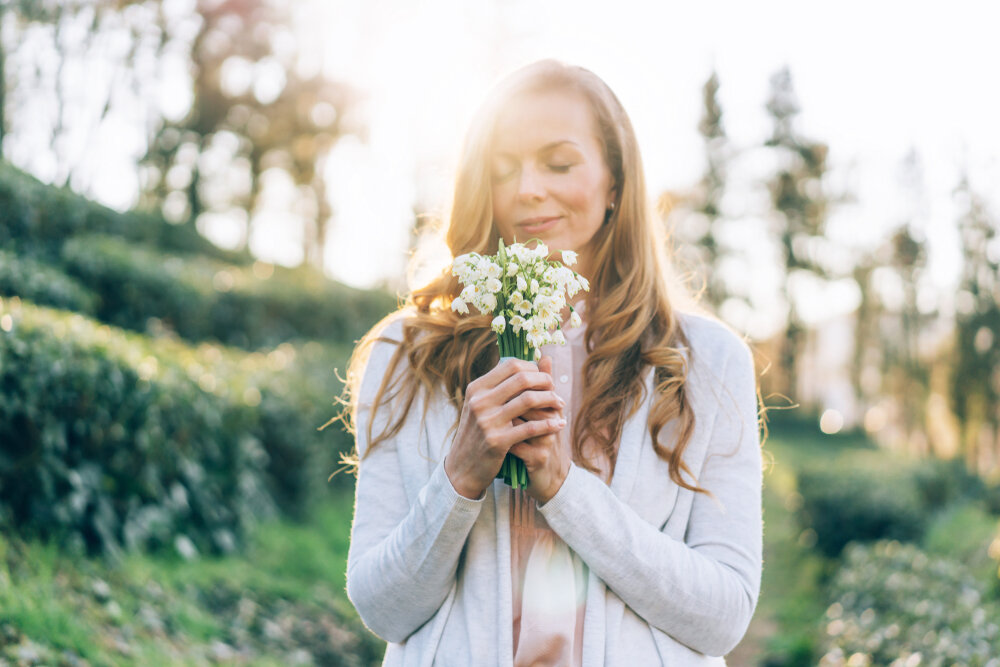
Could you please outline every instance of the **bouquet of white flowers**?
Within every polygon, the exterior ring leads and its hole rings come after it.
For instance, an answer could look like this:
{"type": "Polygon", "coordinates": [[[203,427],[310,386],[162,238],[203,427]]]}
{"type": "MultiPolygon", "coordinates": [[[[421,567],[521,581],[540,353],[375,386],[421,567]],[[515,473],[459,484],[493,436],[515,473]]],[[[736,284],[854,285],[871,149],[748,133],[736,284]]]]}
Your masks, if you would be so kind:
{"type": "MultiPolygon", "coordinates": [[[[497,255],[489,257],[470,252],[454,259],[452,273],[465,286],[460,294],[450,305],[457,313],[468,314],[470,303],[484,315],[493,315],[492,328],[496,333],[501,359],[513,357],[524,360],[536,360],[541,357],[540,346],[553,343],[565,344],[565,337],[561,330],[561,310],[568,306],[571,312],[570,324],[578,327],[581,323],[580,316],[566,300],[582,290],[590,291],[587,279],[567,267],[576,263],[576,252],[562,251],[563,263],[548,260],[549,249],[540,241],[532,249],[518,242],[506,248],[501,238],[497,255]]],[[[516,489],[528,486],[527,474],[523,461],[508,453],[497,476],[516,489]]]]}

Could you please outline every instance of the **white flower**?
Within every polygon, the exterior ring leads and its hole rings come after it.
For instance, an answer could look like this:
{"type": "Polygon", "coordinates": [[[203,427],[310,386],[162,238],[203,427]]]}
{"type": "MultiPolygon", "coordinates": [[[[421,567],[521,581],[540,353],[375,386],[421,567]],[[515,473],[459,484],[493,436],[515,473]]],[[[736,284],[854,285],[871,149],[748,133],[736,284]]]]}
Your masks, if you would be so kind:
{"type": "Polygon", "coordinates": [[[501,267],[496,263],[487,257],[480,265],[480,270],[485,277],[491,279],[499,279],[503,274],[501,267]]]}
{"type": "Polygon", "coordinates": [[[522,275],[518,275],[516,280],[517,288],[520,292],[524,292],[528,289],[528,285],[525,279],[522,275]]]}
{"type": "Polygon", "coordinates": [[[496,307],[497,301],[495,294],[490,293],[486,293],[481,295],[475,304],[482,314],[492,314],[496,307]]]}
{"type": "Polygon", "coordinates": [[[514,291],[508,298],[508,303],[511,305],[516,307],[519,304],[524,300],[520,292],[514,291]]]}
{"type": "Polygon", "coordinates": [[[517,274],[519,267],[516,262],[511,261],[507,267],[506,276],[511,277],[517,274]]]}
{"type": "Polygon", "coordinates": [[[514,332],[514,333],[518,333],[524,328],[525,322],[524,318],[519,315],[516,315],[510,318],[510,324],[514,332]]]}
{"type": "Polygon", "coordinates": [[[534,359],[536,362],[540,359],[542,355],[540,349],[541,348],[536,347],[535,350],[534,355],[534,359]]]}
{"type": "Polygon", "coordinates": [[[549,255],[549,251],[546,245],[542,242],[538,242],[534,250],[535,254],[538,258],[545,259],[549,255]]]}
{"type": "Polygon", "coordinates": [[[464,287],[459,297],[462,300],[467,302],[474,301],[476,297],[479,292],[479,286],[475,282],[464,287]]]}
{"type": "Polygon", "coordinates": [[[530,315],[533,309],[533,305],[531,301],[526,299],[523,299],[515,305],[515,309],[522,315],[530,315]]]}
{"type": "Polygon", "coordinates": [[[486,281],[484,286],[487,291],[494,294],[498,293],[502,288],[502,283],[498,279],[490,277],[486,281]]]}
{"type": "Polygon", "coordinates": [[[557,330],[551,333],[552,342],[561,345],[566,345],[566,340],[561,330],[557,330]]]}
{"type": "Polygon", "coordinates": [[[494,318],[491,324],[491,328],[498,334],[502,334],[505,328],[506,324],[503,315],[499,315],[494,318]]]}
{"type": "Polygon", "coordinates": [[[573,297],[581,289],[581,285],[576,278],[572,277],[565,283],[565,288],[569,296],[569,297],[573,297]]]}
{"type": "Polygon", "coordinates": [[[469,310],[467,304],[463,299],[459,297],[452,300],[451,307],[452,310],[461,314],[468,314],[469,310]]]}
{"type": "Polygon", "coordinates": [[[574,310],[571,314],[570,319],[570,325],[573,327],[578,327],[582,325],[582,321],[580,316],[578,312],[574,310]]]}
{"type": "Polygon", "coordinates": [[[538,294],[540,285],[536,279],[532,279],[530,285],[530,294],[538,294]]]}
{"type": "Polygon", "coordinates": [[[573,251],[569,250],[563,250],[562,253],[562,258],[563,262],[566,266],[570,266],[574,265],[577,261],[577,253],[573,251]]]}
{"type": "Polygon", "coordinates": [[[578,274],[576,277],[584,291],[589,291],[589,281],[584,277],[578,274]]]}

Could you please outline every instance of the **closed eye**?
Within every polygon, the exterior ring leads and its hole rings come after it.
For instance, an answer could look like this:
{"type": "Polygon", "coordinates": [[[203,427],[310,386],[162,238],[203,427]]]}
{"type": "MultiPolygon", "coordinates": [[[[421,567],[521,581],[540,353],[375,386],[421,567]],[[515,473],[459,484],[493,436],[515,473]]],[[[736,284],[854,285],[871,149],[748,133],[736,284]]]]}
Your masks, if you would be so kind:
{"type": "Polygon", "coordinates": [[[549,165],[550,169],[559,173],[566,173],[574,165],[570,164],[565,165],[549,165]]]}

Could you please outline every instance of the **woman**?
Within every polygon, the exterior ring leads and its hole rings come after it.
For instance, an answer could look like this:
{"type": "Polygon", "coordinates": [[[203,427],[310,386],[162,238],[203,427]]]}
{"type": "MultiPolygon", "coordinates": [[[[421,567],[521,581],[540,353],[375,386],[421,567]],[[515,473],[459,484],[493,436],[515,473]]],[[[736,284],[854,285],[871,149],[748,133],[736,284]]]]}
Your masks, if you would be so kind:
{"type": "Polygon", "coordinates": [[[348,376],[348,395],[356,429],[359,474],[347,576],[348,594],[368,628],[387,641],[386,665],[720,665],[748,627],[759,593],[762,560],[761,471],[753,363],[747,346],[725,327],[705,316],[682,313],[671,306],[662,240],[648,203],[638,146],[628,116],[606,84],[588,70],[548,60],[522,68],[500,83],[477,114],[465,140],[446,238],[454,257],[471,251],[495,255],[498,241],[540,239],[553,251],[574,250],[592,289],[575,302],[586,326],[568,331],[566,347],[545,346],[539,363],[511,360],[500,363],[489,317],[453,314],[450,305],[462,286],[447,272],[413,294],[405,307],[375,327],[354,352],[348,376]],[[526,462],[530,485],[517,493],[495,477],[508,450],[526,462]]]}

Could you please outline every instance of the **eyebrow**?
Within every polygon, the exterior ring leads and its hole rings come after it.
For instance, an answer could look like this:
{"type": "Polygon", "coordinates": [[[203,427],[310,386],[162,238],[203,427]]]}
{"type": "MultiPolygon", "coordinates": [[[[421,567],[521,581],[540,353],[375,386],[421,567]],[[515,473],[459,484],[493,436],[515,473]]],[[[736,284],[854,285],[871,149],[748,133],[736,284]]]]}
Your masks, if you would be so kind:
{"type": "MultiPolygon", "coordinates": [[[[578,147],[579,149],[580,145],[576,142],[569,139],[563,139],[561,140],[553,141],[539,148],[537,152],[544,152],[552,149],[560,145],[568,143],[578,147]]],[[[513,153],[503,152],[497,152],[495,155],[507,157],[514,157],[513,153]]]]}

